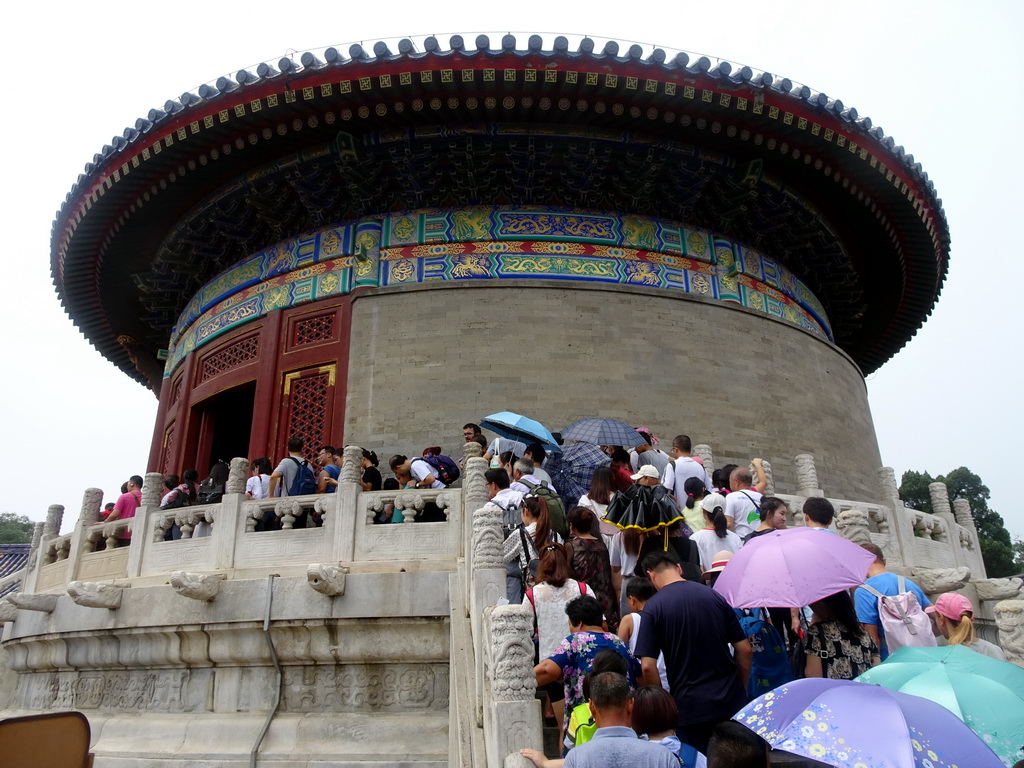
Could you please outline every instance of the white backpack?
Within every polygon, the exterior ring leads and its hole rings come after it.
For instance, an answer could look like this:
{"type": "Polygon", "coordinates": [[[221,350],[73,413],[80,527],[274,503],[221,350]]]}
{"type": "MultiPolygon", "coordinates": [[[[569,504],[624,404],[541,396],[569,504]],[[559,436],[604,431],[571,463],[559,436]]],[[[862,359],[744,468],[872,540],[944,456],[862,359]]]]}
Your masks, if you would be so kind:
{"type": "Polygon", "coordinates": [[[903,576],[898,576],[898,594],[894,596],[884,595],[874,588],[866,584],[861,586],[878,599],[879,622],[884,634],[884,642],[890,654],[902,647],[934,647],[938,644],[931,628],[931,620],[919,604],[916,595],[906,590],[906,582],[903,576]]]}

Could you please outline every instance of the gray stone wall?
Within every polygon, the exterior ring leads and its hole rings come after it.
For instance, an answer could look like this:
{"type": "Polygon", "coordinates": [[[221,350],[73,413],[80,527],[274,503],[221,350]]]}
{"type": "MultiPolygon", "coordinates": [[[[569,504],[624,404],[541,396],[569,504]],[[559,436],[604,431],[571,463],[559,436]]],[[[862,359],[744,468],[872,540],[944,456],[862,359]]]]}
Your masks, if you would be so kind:
{"type": "Polygon", "coordinates": [[[667,444],[680,432],[712,447],[716,466],[760,456],[771,462],[778,493],[797,491],[793,456],[814,453],[821,486],[830,497],[880,501],[876,472],[881,463],[863,379],[857,366],[839,349],[786,322],[718,303],[624,288],[609,289],[531,281],[528,287],[505,280],[501,288],[468,284],[387,292],[370,291],[354,296],[345,440],[376,450],[384,464],[391,453],[418,454],[424,447],[440,444],[451,456],[461,455],[461,425],[502,409],[523,413],[556,430],[579,417],[599,415],[650,426],[667,444]]]}

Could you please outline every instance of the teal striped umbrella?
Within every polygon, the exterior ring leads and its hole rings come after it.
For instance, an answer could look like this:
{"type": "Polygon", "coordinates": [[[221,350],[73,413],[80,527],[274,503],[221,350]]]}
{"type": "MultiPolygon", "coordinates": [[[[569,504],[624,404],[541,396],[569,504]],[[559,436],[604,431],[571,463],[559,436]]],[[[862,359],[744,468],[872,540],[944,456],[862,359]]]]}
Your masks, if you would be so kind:
{"type": "Polygon", "coordinates": [[[880,685],[889,689],[929,699],[946,708],[967,724],[999,757],[1008,767],[1024,757],[1024,668],[983,655],[964,646],[954,645],[941,647],[904,647],[891,654],[886,661],[856,678],[860,682],[880,685]]]}

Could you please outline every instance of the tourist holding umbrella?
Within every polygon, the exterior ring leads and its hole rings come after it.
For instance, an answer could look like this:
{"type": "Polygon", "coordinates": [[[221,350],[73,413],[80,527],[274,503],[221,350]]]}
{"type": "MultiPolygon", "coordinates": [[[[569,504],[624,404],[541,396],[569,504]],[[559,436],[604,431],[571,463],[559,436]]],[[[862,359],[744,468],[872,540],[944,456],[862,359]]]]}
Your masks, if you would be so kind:
{"type": "Polygon", "coordinates": [[[683,566],[683,578],[699,581],[701,577],[700,557],[697,547],[685,536],[684,519],[678,505],[660,482],[656,469],[651,465],[644,465],[632,477],[636,482],[627,490],[613,497],[604,520],[621,529],[645,532],[660,531],[661,535],[650,537],[641,545],[633,575],[643,576],[642,565],[645,556],[655,551],[671,551],[673,555],[683,566]]]}
{"type": "Polygon", "coordinates": [[[871,553],[838,535],[825,536],[806,527],[772,531],[749,541],[733,557],[714,587],[735,608],[755,608],[766,606],[800,608],[840,591],[861,585],[874,558],[871,553]]]}
{"type": "Polygon", "coordinates": [[[925,698],[943,706],[964,722],[1009,766],[1024,757],[1024,669],[1013,664],[988,657],[960,645],[950,645],[943,647],[903,647],[891,654],[885,662],[861,675],[858,681],[925,698]]]}
{"type": "Polygon", "coordinates": [[[948,710],[928,699],[854,681],[807,678],[789,683],[759,697],[738,712],[733,718],[764,738],[773,747],[834,766],[876,768],[1000,768],[1004,765],[983,740],[948,710]]]}

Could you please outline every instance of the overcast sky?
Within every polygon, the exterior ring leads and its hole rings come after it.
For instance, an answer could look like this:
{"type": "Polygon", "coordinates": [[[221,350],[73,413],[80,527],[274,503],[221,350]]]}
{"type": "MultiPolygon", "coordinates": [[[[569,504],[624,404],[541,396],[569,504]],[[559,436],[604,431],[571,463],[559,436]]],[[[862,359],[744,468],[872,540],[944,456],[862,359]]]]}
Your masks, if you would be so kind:
{"type": "Polygon", "coordinates": [[[1019,137],[1023,113],[1019,92],[1024,4],[1009,2],[701,2],[447,2],[219,4],[181,0],[174,3],[142,3],[120,13],[108,3],[24,3],[8,14],[0,35],[7,70],[0,127],[5,157],[2,189],[5,292],[0,304],[2,377],[0,463],[5,468],[1,509],[43,520],[48,503],[66,505],[64,531],[74,525],[85,487],[101,487],[111,501],[126,476],[144,471],[157,406],[154,396],[103,359],[76,330],[57,302],[49,272],[50,229],[55,213],[85,164],[105,144],[153,107],[220,76],[297,51],[405,35],[486,31],[557,32],[647,42],[728,59],[808,84],[868,116],[925,166],[943,201],[952,234],[951,269],[934,314],[905,349],[867,381],[883,461],[900,475],[908,468],[940,474],[965,464],[982,477],[1013,535],[1024,537],[1024,504],[1020,500],[1015,439],[1021,431],[1019,309],[1012,291],[1024,285],[1024,260],[1011,230],[1020,221],[1018,184],[1024,176],[1019,137]]]}

